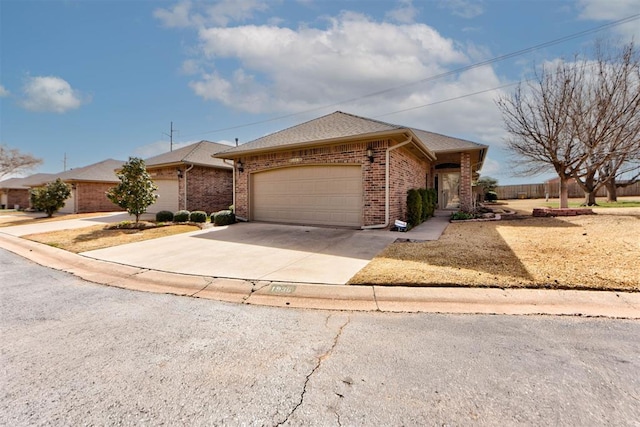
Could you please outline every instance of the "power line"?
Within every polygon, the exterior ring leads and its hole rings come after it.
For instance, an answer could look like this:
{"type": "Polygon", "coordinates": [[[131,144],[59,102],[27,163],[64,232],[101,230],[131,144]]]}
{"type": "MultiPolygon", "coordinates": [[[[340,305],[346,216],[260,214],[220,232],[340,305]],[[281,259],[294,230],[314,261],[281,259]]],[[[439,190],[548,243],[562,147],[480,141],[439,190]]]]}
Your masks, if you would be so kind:
{"type": "MultiPolygon", "coordinates": [[[[639,13],[589,29],[552,40],[483,61],[408,83],[374,92],[357,97],[297,112],[262,120],[229,127],[223,128],[186,135],[184,137],[222,132],[282,120],[288,118],[345,104],[377,96],[419,84],[434,81],[442,78],[447,77],[526,54],[538,50],[602,31],[640,19],[640,13],[639,13]]],[[[469,94],[420,106],[394,112],[382,114],[377,117],[394,114],[401,112],[438,104],[455,100],[491,91],[516,84],[512,83],[506,85],[469,94]]]]}

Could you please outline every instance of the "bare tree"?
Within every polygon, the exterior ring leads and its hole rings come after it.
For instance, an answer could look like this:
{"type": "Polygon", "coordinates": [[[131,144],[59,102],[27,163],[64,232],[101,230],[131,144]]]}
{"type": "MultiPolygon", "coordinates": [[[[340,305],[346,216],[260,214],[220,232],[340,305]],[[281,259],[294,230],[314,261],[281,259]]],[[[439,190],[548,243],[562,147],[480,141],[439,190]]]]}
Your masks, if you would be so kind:
{"type": "Polygon", "coordinates": [[[589,157],[576,137],[570,118],[573,100],[582,83],[584,73],[561,62],[554,69],[544,66],[536,74],[534,79],[520,84],[512,95],[500,97],[496,102],[502,113],[506,129],[509,135],[507,145],[516,158],[516,163],[523,175],[535,175],[553,168],[560,178],[560,207],[568,207],[568,180],[579,170],[589,157]]]}
{"type": "Polygon", "coordinates": [[[534,175],[552,168],[560,177],[561,207],[568,207],[567,182],[572,177],[585,192],[585,204],[594,205],[596,191],[604,185],[615,188],[617,180],[622,174],[636,172],[640,150],[640,69],[637,50],[632,42],[619,49],[611,49],[599,42],[594,51],[594,60],[589,60],[576,56],[572,62],[559,61],[554,68],[543,67],[532,80],[520,84],[513,95],[499,98],[497,104],[503,115],[506,129],[509,135],[508,148],[518,157],[521,173],[534,175]]]}
{"type": "Polygon", "coordinates": [[[577,97],[573,101],[572,121],[577,137],[590,154],[589,158],[574,176],[577,183],[585,192],[585,205],[596,205],[595,193],[601,186],[608,186],[610,199],[615,199],[616,179],[622,175],[636,173],[635,179],[638,178],[638,159],[640,159],[640,58],[634,44],[630,43],[620,48],[613,48],[602,42],[596,42],[593,61],[582,60],[582,64],[591,68],[577,97]]]}
{"type": "Polygon", "coordinates": [[[21,153],[18,149],[11,149],[4,145],[0,145],[0,179],[8,175],[26,171],[32,169],[42,163],[42,159],[37,158],[30,154],[21,153]]]}

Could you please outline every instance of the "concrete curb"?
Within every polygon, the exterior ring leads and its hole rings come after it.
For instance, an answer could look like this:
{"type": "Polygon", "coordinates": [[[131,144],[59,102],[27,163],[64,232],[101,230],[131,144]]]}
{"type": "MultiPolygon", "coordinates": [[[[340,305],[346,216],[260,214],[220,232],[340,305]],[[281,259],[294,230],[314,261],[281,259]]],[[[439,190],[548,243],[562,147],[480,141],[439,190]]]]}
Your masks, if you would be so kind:
{"type": "Polygon", "coordinates": [[[14,253],[44,266],[73,274],[87,281],[131,290],[179,295],[245,304],[330,310],[404,312],[510,314],[515,315],[537,314],[610,317],[615,318],[640,319],[640,293],[597,291],[474,288],[437,288],[390,286],[357,286],[251,281],[172,273],[107,262],[86,257],[42,244],[6,234],[0,232],[0,246],[14,253]]]}

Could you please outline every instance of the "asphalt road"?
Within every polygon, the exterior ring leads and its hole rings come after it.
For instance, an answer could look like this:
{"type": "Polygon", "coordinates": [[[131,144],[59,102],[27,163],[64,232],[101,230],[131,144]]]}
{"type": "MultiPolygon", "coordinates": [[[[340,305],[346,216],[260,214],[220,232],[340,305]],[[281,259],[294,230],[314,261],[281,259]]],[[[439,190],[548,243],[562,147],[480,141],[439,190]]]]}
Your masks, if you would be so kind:
{"type": "Polygon", "coordinates": [[[0,425],[319,425],[637,425],[640,418],[640,322],[594,318],[360,313],[310,311],[239,305],[167,295],[148,294],[90,284],[65,273],[41,267],[0,248],[0,425]]]}

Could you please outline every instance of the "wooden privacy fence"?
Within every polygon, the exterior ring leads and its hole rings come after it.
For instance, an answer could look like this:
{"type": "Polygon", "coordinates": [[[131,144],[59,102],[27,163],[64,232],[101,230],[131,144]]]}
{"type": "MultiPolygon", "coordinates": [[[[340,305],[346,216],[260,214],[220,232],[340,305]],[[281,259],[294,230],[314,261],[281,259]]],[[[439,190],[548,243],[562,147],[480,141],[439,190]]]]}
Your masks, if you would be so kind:
{"type": "MultiPolygon", "coordinates": [[[[526,199],[545,198],[548,190],[548,198],[559,198],[559,182],[551,182],[549,183],[531,184],[498,186],[495,190],[499,199],[505,200],[508,199],[526,199]]],[[[617,197],[630,196],[640,196],[640,181],[629,186],[618,188],[617,197]]],[[[570,182],[568,186],[569,198],[580,198],[584,197],[584,191],[574,182],[570,182]]],[[[596,197],[607,197],[606,189],[603,187],[596,192],[596,197]]]]}

